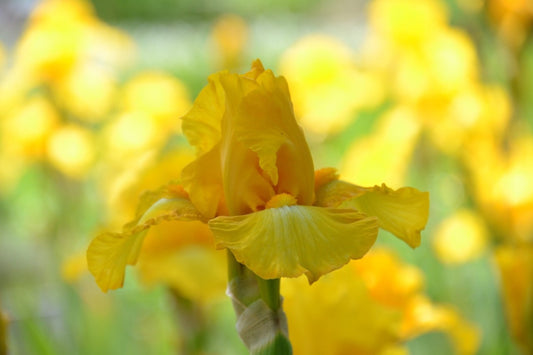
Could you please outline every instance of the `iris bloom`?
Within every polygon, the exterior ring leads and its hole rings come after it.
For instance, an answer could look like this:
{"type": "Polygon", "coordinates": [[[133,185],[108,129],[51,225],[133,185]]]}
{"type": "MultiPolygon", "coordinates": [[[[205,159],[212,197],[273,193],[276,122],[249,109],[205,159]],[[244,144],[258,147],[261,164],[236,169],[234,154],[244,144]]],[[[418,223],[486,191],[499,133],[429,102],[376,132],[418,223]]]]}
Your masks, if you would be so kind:
{"type": "Polygon", "coordinates": [[[208,85],[201,91],[192,108],[183,118],[183,131],[189,141],[197,150],[197,158],[183,170],[180,184],[164,191],[141,205],[136,220],[126,225],[121,233],[105,233],[95,237],[88,250],[88,266],[103,290],[122,287],[125,266],[136,262],[146,231],[152,226],[168,220],[192,221],[199,220],[209,224],[217,247],[229,249],[237,260],[263,279],[298,276],[305,274],[312,283],[323,275],[344,265],[351,259],[361,258],[369,249],[377,238],[378,226],[388,230],[415,248],[420,242],[420,232],[427,222],[429,199],[428,194],[411,188],[403,188],[396,191],[385,186],[366,188],[339,181],[333,169],[319,170],[315,176],[311,155],[302,131],[295,121],[287,83],[283,77],[277,77],[257,60],[250,71],[243,75],[221,72],[210,76],[208,85]]]}

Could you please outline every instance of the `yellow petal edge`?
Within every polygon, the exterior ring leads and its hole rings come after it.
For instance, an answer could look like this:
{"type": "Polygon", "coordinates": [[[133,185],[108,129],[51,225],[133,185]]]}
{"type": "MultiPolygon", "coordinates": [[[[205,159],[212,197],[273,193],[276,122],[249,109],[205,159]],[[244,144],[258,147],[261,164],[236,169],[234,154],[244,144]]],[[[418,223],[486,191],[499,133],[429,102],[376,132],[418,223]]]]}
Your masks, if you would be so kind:
{"type": "Polygon", "coordinates": [[[246,215],[217,217],[209,222],[209,226],[213,233],[218,248],[228,248],[238,261],[242,263],[263,279],[271,279],[285,277],[297,277],[304,273],[311,284],[323,275],[344,265],[351,259],[361,258],[372,246],[377,236],[378,228],[377,219],[351,210],[332,209],[309,206],[298,206],[294,205],[268,209],[246,215]]]}
{"type": "MultiPolygon", "coordinates": [[[[171,198],[162,197],[150,206],[146,206],[146,201],[141,200],[140,205],[146,207],[146,211],[140,211],[136,220],[125,225],[121,233],[115,233],[105,232],[97,236],[90,244],[87,251],[87,260],[88,268],[103,292],[123,286],[126,265],[132,265],[136,263],[145,236],[149,228],[165,221],[178,220],[186,221],[195,220],[200,220],[201,216],[187,198],[179,196],[171,198]]],[[[163,193],[148,195],[144,195],[144,200],[153,200],[155,196],[169,196],[168,190],[163,193]]]]}
{"type": "Polygon", "coordinates": [[[361,187],[338,179],[335,169],[327,168],[316,171],[317,182],[315,206],[355,209],[367,215],[377,217],[380,227],[390,232],[413,248],[419,247],[421,240],[421,232],[425,227],[429,217],[429,193],[420,191],[414,188],[406,187],[394,190],[385,185],[370,187],[361,187]]]}

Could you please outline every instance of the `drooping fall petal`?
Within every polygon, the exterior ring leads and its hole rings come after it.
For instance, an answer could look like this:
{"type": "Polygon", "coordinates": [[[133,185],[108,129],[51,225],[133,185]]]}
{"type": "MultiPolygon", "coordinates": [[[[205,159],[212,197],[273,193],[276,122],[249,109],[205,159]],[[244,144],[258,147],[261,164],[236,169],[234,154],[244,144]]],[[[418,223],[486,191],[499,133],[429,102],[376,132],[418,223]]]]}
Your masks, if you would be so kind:
{"type": "Polygon", "coordinates": [[[429,193],[420,191],[414,188],[406,187],[394,190],[384,184],[370,188],[355,185],[339,180],[333,169],[321,169],[317,173],[316,197],[315,205],[319,206],[341,208],[349,208],[358,210],[370,216],[378,217],[380,227],[392,233],[413,248],[419,246],[421,239],[420,232],[425,228],[429,215],[429,193]]]}
{"type": "Polygon", "coordinates": [[[167,189],[156,194],[145,196],[145,203],[141,201],[139,214],[137,219],[125,225],[122,233],[115,233],[105,232],[97,236],[90,244],[87,253],[88,268],[95,278],[97,283],[104,292],[108,290],[122,287],[124,279],[126,265],[132,265],[136,263],[145,236],[149,228],[165,221],[178,220],[186,221],[203,219],[201,215],[191,203],[180,191],[171,198],[172,192],[167,189]],[[159,196],[163,196],[149,207],[147,202],[159,196]]]}
{"type": "Polygon", "coordinates": [[[413,188],[405,187],[395,190],[389,188],[383,184],[382,186],[376,186],[372,188],[368,188],[365,193],[353,199],[344,202],[338,207],[345,208],[350,207],[355,208],[369,215],[378,217],[380,227],[392,233],[410,246],[414,248],[420,245],[421,239],[420,232],[424,229],[429,217],[429,193],[425,192],[421,192],[413,188]]]}
{"type": "Polygon", "coordinates": [[[369,249],[376,239],[378,228],[377,219],[351,210],[345,210],[293,205],[267,209],[246,215],[218,217],[209,222],[209,226],[213,232],[217,247],[229,249],[238,261],[242,263],[263,279],[271,279],[283,277],[296,277],[305,273],[311,283],[317,280],[321,276],[346,264],[349,260],[362,257],[369,249]]]}

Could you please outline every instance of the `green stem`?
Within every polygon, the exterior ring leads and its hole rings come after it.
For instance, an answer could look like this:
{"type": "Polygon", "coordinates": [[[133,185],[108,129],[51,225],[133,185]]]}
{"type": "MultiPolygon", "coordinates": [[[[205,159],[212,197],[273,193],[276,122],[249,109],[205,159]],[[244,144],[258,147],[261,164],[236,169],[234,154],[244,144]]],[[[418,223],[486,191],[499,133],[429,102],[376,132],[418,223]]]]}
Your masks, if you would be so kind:
{"type": "Polygon", "coordinates": [[[259,290],[261,297],[270,308],[274,311],[278,310],[281,306],[280,291],[280,279],[265,280],[258,277],[259,290]]]}
{"type": "Polygon", "coordinates": [[[237,328],[239,335],[252,355],[292,355],[292,348],[288,337],[287,322],[286,317],[283,311],[280,293],[280,279],[266,280],[259,277],[243,265],[238,262],[228,250],[228,294],[231,298],[237,318],[237,328]]]}

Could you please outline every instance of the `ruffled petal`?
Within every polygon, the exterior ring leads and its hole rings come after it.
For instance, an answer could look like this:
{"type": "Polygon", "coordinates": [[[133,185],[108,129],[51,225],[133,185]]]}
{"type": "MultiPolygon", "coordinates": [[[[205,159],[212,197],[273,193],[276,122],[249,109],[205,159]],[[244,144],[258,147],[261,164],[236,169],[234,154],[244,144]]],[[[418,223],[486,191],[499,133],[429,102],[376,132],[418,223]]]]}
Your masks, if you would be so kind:
{"type": "Polygon", "coordinates": [[[221,135],[221,123],[224,112],[225,106],[224,96],[217,87],[216,82],[222,73],[213,74],[209,79],[209,84],[203,88],[194,102],[193,106],[189,112],[182,118],[182,131],[187,138],[190,144],[196,148],[199,155],[205,154],[209,151],[220,141],[221,135]]]}
{"type": "Polygon", "coordinates": [[[267,70],[260,74],[257,80],[259,87],[245,95],[235,115],[232,119],[236,136],[247,148],[256,153],[259,160],[259,167],[268,178],[270,182],[276,189],[276,193],[288,193],[298,198],[300,204],[311,204],[314,197],[314,185],[313,164],[310,152],[301,129],[295,119],[286,81],[280,77],[276,78],[271,71],[267,70]]]}
{"type": "Polygon", "coordinates": [[[340,208],[354,208],[368,215],[377,217],[379,221],[379,226],[395,235],[413,248],[419,246],[421,241],[421,236],[420,232],[425,228],[429,215],[429,193],[420,191],[414,188],[408,187],[404,187],[397,190],[390,189],[384,184],[381,186],[375,186],[372,188],[362,188],[354,185],[354,190],[362,193],[358,196],[354,198],[348,199],[337,206],[340,208]]]}
{"type": "MultiPolygon", "coordinates": [[[[87,261],[89,270],[94,276],[99,287],[105,292],[110,289],[114,289],[122,287],[124,279],[126,265],[132,265],[136,263],[145,236],[149,228],[165,221],[178,220],[201,220],[202,216],[191,203],[191,202],[181,195],[171,198],[161,198],[134,220],[126,225],[121,233],[112,233],[106,232],[99,235],[91,242],[87,251],[87,261]]],[[[154,195],[150,195],[144,198],[148,200],[153,199],[154,195]]],[[[168,190],[158,195],[170,194],[168,190]]]]}
{"type": "Polygon", "coordinates": [[[330,209],[308,206],[283,206],[283,207],[268,209],[246,215],[217,217],[209,222],[209,226],[213,232],[217,247],[230,249],[238,261],[244,264],[261,278],[268,279],[287,277],[296,277],[305,273],[311,284],[321,276],[344,265],[351,259],[361,258],[373,244],[377,236],[378,226],[376,218],[350,210],[330,209]]]}

